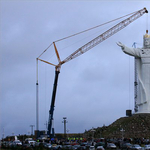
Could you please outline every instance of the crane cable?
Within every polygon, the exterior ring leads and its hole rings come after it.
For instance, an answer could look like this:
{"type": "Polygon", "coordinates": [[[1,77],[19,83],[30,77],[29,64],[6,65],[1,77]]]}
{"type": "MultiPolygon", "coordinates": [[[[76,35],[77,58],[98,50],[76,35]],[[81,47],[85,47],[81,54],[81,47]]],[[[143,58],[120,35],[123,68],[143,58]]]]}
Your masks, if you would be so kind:
{"type": "Polygon", "coordinates": [[[39,56],[38,58],[37,56],[37,59],[43,55],[43,53],[45,53],[53,43],[51,43],[39,56]]]}
{"type": "Polygon", "coordinates": [[[149,21],[148,17],[148,13],[147,12],[146,24],[146,29],[148,32],[148,23],[149,25],[148,21],[149,21]]]}
{"type": "Polygon", "coordinates": [[[54,41],[55,43],[66,39],[77,35],[88,31],[99,27],[107,24],[118,20],[122,18],[126,17],[133,14],[137,12],[136,10],[135,12],[128,14],[124,16],[120,17],[116,19],[114,19],[105,23],[101,24],[91,28],[85,30],[74,34],[63,38],[58,40],[54,41]]]}
{"type": "Polygon", "coordinates": [[[58,42],[72,37],[77,35],[88,31],[99,27],[107,24],[118,20],[133,14],[137,12],[136,10],[135,12],[133,12],[129,14],[123,16],[112,20],[102,24],[96,26],[82,31],[71,35],[60,39],[55,41],[48,46],[41,54],[42,55],[38,55],[40,56],[36,58],[38,58],[42,56],[44,52],[45,53],[49,48],[49,46],[50,48],[52,44],[58,42]]]}

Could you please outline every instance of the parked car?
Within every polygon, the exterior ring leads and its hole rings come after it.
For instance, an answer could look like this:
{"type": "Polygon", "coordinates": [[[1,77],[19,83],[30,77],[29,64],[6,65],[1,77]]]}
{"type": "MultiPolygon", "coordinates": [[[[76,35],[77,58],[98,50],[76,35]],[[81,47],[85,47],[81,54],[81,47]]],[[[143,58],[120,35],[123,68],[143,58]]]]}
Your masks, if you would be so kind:
{"type": "Polygon", "coordinates": [[[81,146],[77,149],[82,150],[86,150],[86,146],[81,146]]]}
{"type": "Polygon", "coordinates": [[[63,145],[62,148],[63,149],[67,150],[72,149],[72,145],[63,145]]]}
{"type": "Polygon", "coordinates": [[[89,149],[90,150],[95,150],[95,147],[94,146],[90,146],[89,149]]]}
{"type": "Polygon", "coordinates": [[[13,141],[9,141],[8,145],[10,146],[8,147],[13,147],[13,141]]]}
{"type": "Polygon", "coordinates": [[[53,147],[52,146],[50,143],[46,143],[42,145],[44,145],[44,147],[49,148],[53,147]]]}
{"type": "Polygon", "coordinates": [[[131,148],[133,150],[142,150],[141,146],[137,144],[133,144],[131,148]]]}
{"type": "Polygon", "coordinates": [[[13,145],[15,146],[19,146],[20,145],[21,147],[22,143],[20,140],[15,140],[17,141],[13,141],[13,145]]]}
{"type": "Polygon", "coordinates": [[[96,143],[95,147],[98,148],[96,147],[101,146],[105,147],[105,143],[103,142],[98,142],[99,143],[96,143]]]}
{"type": "Polygon", "coordinates": [[[116,149],[117,148],[115,144],[113,143],[107,143],[107,148],[112,149],[116,149]]]}
{"type": "Polygon", "coordinates": [[[97,146],[96,150],[105,150],[103,146],[97,146]]]}
{"type": "Polygon", "coordinates": [[[36,141],[35,141],[31,138],[26,138],[25,140],[25,144],[28,144],[32,147],[34,147],[36,143],[36,141]]]}
{"type": "Polygon", "coordinates": [[[73,150],[77,150],[79,146],[80,148],[80,145],[73,145],[72,148],[73,150]]]}
{"type": "Polygon", "coordinates": [[[53,144],[51,148],[51,150],[57,150],[62,149],[62,145],[59,145],[53,144]]]}
{"type": "Polygon", "coordinates": [[[131,149],[132,148],[132,144],[128,143],[124,143],[121,148],[124,149],[131,149]]]}
{"type": "Polygon", "coordinates": [[[144,148],[144,150],[150,150],[150,143],[149,145],[145,145],[144,148]]]}
{"type": "Polygon", "coordinates": [[[29,142],[28,140],[29,145],[34,147],[36,142],[34,140],[30,140],[29,142]]]}

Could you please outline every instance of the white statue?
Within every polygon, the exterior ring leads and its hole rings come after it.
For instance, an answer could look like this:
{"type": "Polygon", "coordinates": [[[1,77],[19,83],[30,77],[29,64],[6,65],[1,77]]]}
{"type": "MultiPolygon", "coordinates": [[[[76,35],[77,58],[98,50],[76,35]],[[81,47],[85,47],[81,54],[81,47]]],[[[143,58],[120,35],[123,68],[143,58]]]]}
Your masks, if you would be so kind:
{"type": "Polygon", "coordinates": [[[150,113],[150,35],[148,35],[148,30],[147,32],[143,37],[143,48],[129,48],[124,45],[120,42],[117,43],[117,45],[121,47],[123,51],[123,52],[127,54],[135,57],[139,59],[136,60],[138,60],[136,66],[137,64],[137,71],[138,77],[139,89],[137,94],[138,98],[137,102],[138,110],[136,113],[150,113]]]}

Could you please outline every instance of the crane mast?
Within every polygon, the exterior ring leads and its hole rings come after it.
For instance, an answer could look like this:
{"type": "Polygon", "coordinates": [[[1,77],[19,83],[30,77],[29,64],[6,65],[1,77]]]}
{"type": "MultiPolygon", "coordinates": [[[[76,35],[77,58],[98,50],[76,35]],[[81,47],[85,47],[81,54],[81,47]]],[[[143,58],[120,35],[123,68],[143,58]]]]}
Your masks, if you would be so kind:
{"type": "Polygon", "coordinates": [[[48,128],[47,134],[52,138],[54,137],[55,132],[54,131],[54,127],[52,128],[54,118],[53,120],[53,116],[55,104],[55,100],[57,87],[58,77],[60,72],[57,70],[55,72],[55,76],[53,88],[53,91],[52,95],[51,104],[49,112],[48,128]]]}
{"type": "Polygon", "coordinates": [[[38,58],[39,60],[52,65],[55,66],[55,76],[53,90],[52,96],[50,109],[49,114],[48,126],[48,130],[47,134],[51,137],[54,137],[54,129],[52,129],[53,115],[55,103],[55,99],[56,93],[57,88],[58,76],[60,72],[60,69],[61,65],[81,55],[97,45],[113,35],[119,31],[124,28],[135,20],[142,16],[144,13],[148,13],[147,9],[145,8],[142,9],[134,13],[133,15],[122,21],[108,30],[92,40],[78,49],[70,55],[65,59],[62,62],[60,59],[59,54],[56,47],[55,43],[53,42],[55,50],[56,55],[59,63],[56,65],[53,64],[38,58]]]}

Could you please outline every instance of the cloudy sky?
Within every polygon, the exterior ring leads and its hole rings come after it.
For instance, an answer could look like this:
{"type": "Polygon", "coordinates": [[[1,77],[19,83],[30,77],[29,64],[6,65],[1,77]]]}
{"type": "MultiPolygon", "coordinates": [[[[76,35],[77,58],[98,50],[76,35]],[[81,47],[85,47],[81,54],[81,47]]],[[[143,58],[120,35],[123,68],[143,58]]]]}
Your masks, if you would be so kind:
{"type": "MultiPolygon", "coordinates": [[[[28,134],[32,133],[30,125],[34,125],[36,130],[36,59],[52,42],[62,38],[101,24],[141,9],[145,7],[150,11],[150,1],[122,1],[120,0],[116,1],[100,0],[94,1],[90,0],[78,1],[73,0],[71,1],[38,1],[33,0],[23,1],[17,1],[1,0],[0,17],[1,21],[0,32],[1,37],[0,40],[0,67],[1,71],[0,86],[0,137],[9,135],[28,134]]],[[[94,127],[100,127],[104,125],[109,125],[121,117],[126,116],[126,110],[130,109],[134,110],[134,58],[124,54],[120,48],[115,43],[119,41],[130,47],[135,41],[138,47],[142,47],[142,37],[150,22],[149,16],[145,14],[131,24],[97,46],[75,59],[62,65],[59,76],[54,115],[54,124],[56,133],[63,133],[63,117],[67,117],[67,128],[70,133],[81,133],[94,127]]],[[[38,66],[39,86],[39,130],[46,130],[46,124],[48,117],[52,92],[55,68],[40,61],[38,66]]],[[[83,34],[56,43],[61,59],[62,60],[68,56],[78,48],[107,30],[119,22],[114,22],[83,34]]],[[[51,46],[40,58],[57,64],[53,46],[51,46]]]]}

